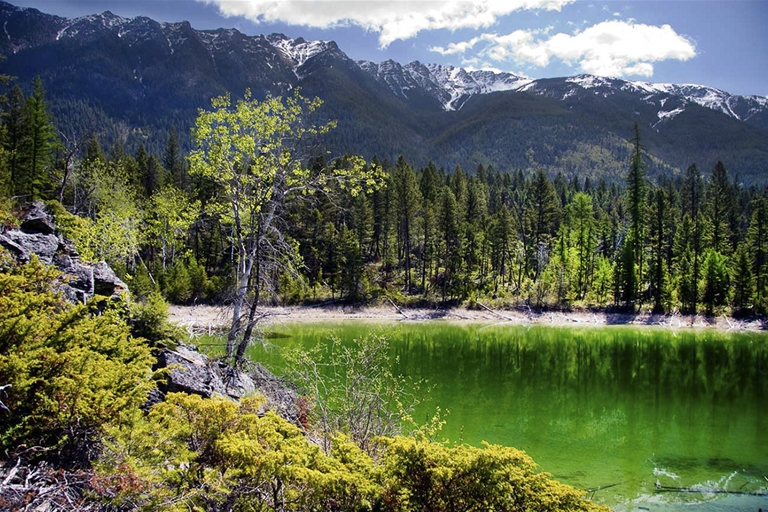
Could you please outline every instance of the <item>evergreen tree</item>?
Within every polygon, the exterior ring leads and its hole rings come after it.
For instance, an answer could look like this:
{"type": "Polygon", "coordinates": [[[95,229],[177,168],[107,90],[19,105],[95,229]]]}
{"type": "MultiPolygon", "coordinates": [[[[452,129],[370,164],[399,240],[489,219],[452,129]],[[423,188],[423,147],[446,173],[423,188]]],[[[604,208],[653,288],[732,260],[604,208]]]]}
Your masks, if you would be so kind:
{"type": "Polygon", "coordinates": [[[768,309],[768,199],[762,197],[757,200],[751,217],[747,235],[747,242],[752,261],[752,270],[755,281],[755,302],[756,306],[760,312],[766,312],[768,309]]]}
{"type": "Polygon", "coordinates": [[[444,271],[442,278],[442,295],[444,301],[449,291],[453,292],[453,286],[457,279],[460,270],[461,252],[461,219],[458,213],[457,202],[451,188],[445,187],[442,192],[440,206],[440,218],[439,222],[442,235],[442,264],[444,271]]]}
{"type": "Polygon", "coordinates": [[[487,249],[487,238],[486,233],[487,223],[487,192],[485,184],[473,176],[468,180],[465,218],[466,226],[466,248],[464,256],[466,264],[467,277],[477,269],[481,277],[484,276],[484,265],[487,249]]]}
{"type": "Polygon", "coordinates": [[[750,261],[748,246],[744,243],[739,245],[732,258],[731,280],[733,292],[733,298],[732,303],[735,313],[742,313],[746,311],[752,303],[754,292],[754,286],[752,268],[750,261]]]}
{"type": "Polygon", "coordinates": [[[734,197],[726,169],[722,163],[718,161],[712,172],[706,191],[706,211],[708,223],[710,245],[712,249],[726,255],[731,252],[730,241],[730,233],[731,211],[733,207],[734,197]]]}
{"type": "MultiPolygon", "coordinates": [[[[374,216],[373,235],[374,254],[377,259],[387,262],[389,258],[389,241],[391,233],[391,221],[393,213],[393,200],[392,187],[390,181],[389,173],[386,173],[383,186],[373,192],[373,212],[374,216]]],[[[380,167],[386,170],[388,166],[385,164],[379,164],[375,156],[371,163],[375,167],[380,167]]]]}
{"type": "Polygon", "coordinates": [[[423,199],[422,210],[422,240],[421,261],[422,265],[421,276],[421,288],[423,293],[427,294],[427,281],[433,274],[434,262],[438,252],[437,225],[437,206],[441,195],[442,179],[440,172],[433,163],[429,162],[426,167],[422,170],[419,182],[421,194],[423,199]]]}
{"type": "Polygon", "coordinates": [[[5,128],[5,136],[2,141],[7,160],[8,186],[10,196],[24,194],[24,182],[29,178],[25,175],[22,162],[29,142],[28,131],[29,126],[25,114],[25,105],[26,101],[20,87],[16,84],[8,96],[8,105],[2,116],[3,123],[5,128]]]}
{"type": "Polygon", "coordinates": [[[411,291],[412,246],[413,223],[422,200],[416,176],[410,165],[405,161],[404,157],[400,156],[392,174],[392,184],[394,188],[395,209],[397,220],[398,243],[400,258],[404,263],[405,274],[404,279],[404,288],[407,294],[411,291]]]}
{"type": "Polygon", "coordinates": [[[675,273],[677,279],[678,299],[681,305],[681,311],[685,314],[695,314],[697,310],[698,296],[699,268],[696,262],[696,255],[694,247],[696,226],[687,213],[683,217],[674,237],[675,273]]]}
{"type": "Polygon", "coordinates": [[[695,163],[688,166],[683,177],[683,182],[680,188],[680,209],[682,214],[687,215],[692,219],[698,217],[704,197],[704,181],[698,167],[695,163]]]}
{"type": "MultiPolygon", "coordinates": [[[[687,238],[684,243],[689,247],[691,254],[690,267],[676,269],[680,271],[689,272],[692,279],[698,282],[701,272],[700,268],[704,246],[703,239],[705,230],[702,210],[704,201],[704,181],[695,162],[687,168],[680,191],[680,197],[681,213],[683,217],[687,216],[691,222],[691,230],[686,232],[687,238]]],[[[690,296],[694,301],[690,304],[692,311],[696,311],[696,292],[690,296]]]]}
{"type": "Polygon", "coordinates": [[[364,266],[362,255],[358,241],[357,235],[352,231],[347,229],[346,225],[342,225],[342,228],[339,234],[339,239],[342,256],[341,279],[341,287],[342,293],[345,293],[347,298],[353,301],[358,301],[363,297],[365,292],[363,284],[364,266]]]}
{"type": "Polygon", "coordinates": [[[186,191],[188,184],[187,174],[181,152],[181,148],[175,124],[169,130],[163,155],[162,164],[169,177],[169,181],[177,188],[186,191]]]}
{"type": "Polygon", "coordinates": [[[430,161],[422,171],[419,183],[421,193],[424,200],[436,204],[440,198],[442,177],[436,166],[430,161]]]}
{"type": "MultiPolygon", "coordinates": [[[[625,244],[629,247],[625,249],[631,251],[631,256],[637,271],[629,272],[629,268],[624,268],[624,277],[630,280],[623,283],[624,291],[623,295],[627,304],[634,303],[639,297],[639,284],[637,278],[643,275],[643,265],[644,215],[645,201],[647,186],[645,175],[645,163],[643,157],[644,148],[641,144],[639,128],[636,123],[634,129],[635,134],[631,142],[633,150],[630,162],[630,168],[627,178],[626,201],[630,225],[625,244]]],[[[622,259],[630,257],[623,254],[622,259]]]]}
{"type": "Polygon", "coordinates": [[[492,267],[494,271],[494,293],[498,292],[499,285],[504,287],[507,268],[507,263],[509,256],[510,246],[513,236],[512,218],[506,206],[502,205],[500,209],[493,218],[491,232],[491,245],[492,249],[491,260],[492,267]]]}
{"type": "Polygon", "coordinates": [[[353,210],[353,214],[350,220],[357,242],[361,257],[372,255],[373,213],[370,200],[368,194],[359,194],[354,199],[353,210]]]}
{"type": "Polygon", "coordinates": [[[648,237],[650,258],[649,263],[649,273],[650,293],[653,300],[653,312],[658,313],[664,312],[669,299],[667,291],[669,286],[669,270],[667,257],[670,252],[672,227],[673,220],[671,212],[671,205],[666,191],[662,187],[657,187],[650,193],[650,200],[647,213],[648,237]]]}
{"type": "Polygon", "coordinates": [[[449,185],[454,195],[457,205],[459,218],[463,221],[466,215],[467,187],[467,177],[461,166],[457,165],[454,170],[453,175],[449,177],[449,185]]]}
{"type": "Polygon", "coordinates": [[[556,232],[559,213],[559,205],[555,188],[542,169],[539,169],[533,179],[528,189],[527,200],[523,200],[525,211],[525,223],[531,242],[530,250],[532,251],[531,257],[534,274],[534,280],[537,280],[546,262],[542,255],[549,252],[549,245],[552,235],[556,232]]]}
{"type": "Polygon", "coordinates": [[[56,132],[54,128],[45,98],[45,91],[39,76],[35,78],[33,92],[26,100],[24,117],[28,125],[27,130],[28,142],[22,154],[24,173],[26,180],[25,186],[22,190],[23,194],[29,195],[34,198],[39,197],[50,183],[53,160],[53,150],[56,144],[56,132]]]}
{"type": "Polygon", "coordinates": [[[713,315],[715,306],[721,306],[725,304],[728,295],[729,287],[729,280],[728,271],[726,263],[726,257],[714,249],[710,249],[707,253],[704,261],[703,270],[703,291],[702,295],[706,308],[707,315],[713,315]]]}

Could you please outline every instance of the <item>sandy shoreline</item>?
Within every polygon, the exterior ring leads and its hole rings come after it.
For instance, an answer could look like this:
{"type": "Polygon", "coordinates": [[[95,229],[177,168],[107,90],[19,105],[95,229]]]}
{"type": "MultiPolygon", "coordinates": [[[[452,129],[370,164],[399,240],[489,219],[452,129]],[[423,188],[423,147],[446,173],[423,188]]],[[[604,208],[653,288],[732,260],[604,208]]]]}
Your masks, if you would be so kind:
{"type": "MultiPolygon", "coordinates": [[[[768,324],[759,319],[739,320],[723,316],[715,317],[672,315],[652,315],[648,313],[629,314],[623,313],[619,314],[600,312],[546,312],[538,314],[514,310],[471,310],[462,308],[442,309],[405,309],[399,311],[393,307],[372,307],[336,306],[332,307],[283,307],[261,308],[259,312],[267,314],[265,322],[270,324],[335,322],[346,321],[362,321],[382,323],[418,321],[422,322],[435,321],[486,323],[501,323],[513,325],[546,325],[557,326],[602,327],[610,325],[628,325],[670,329],[712,329],[731,332],[746,331],[763,331],[768,329],[768,324]]],[[[229,324],[232,311],[226,308],[202,305],[198,306],[170,306],[170,320],[192,332],[213,332],[229,324]]]]}

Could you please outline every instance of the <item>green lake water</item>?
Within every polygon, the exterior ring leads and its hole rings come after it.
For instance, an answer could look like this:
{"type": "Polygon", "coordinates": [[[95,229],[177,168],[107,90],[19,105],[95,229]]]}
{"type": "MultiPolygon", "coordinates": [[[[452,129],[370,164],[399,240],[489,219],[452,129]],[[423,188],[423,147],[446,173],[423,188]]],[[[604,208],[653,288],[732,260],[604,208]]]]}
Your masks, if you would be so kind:
{"type": "Polygon", "coordinates": [[[480,445],[484,441],[523,449],[545,470],[561,481],[583,489],[597,489],[593,498],[618,510],[768,510],[768,372],[768,333],[733,334],[619,327],[576,329],[431,322],[390,324],[289,324],[272,328],[287,337],[272,339],[267,347],[255,347],[250,355],[279,373],[282,367],[281,347],[293,348],[327,344],[331,333],[348,342],[371,331],[385,334],[389,340],[393,370],[410,378],[427,380],[430,389],[417,409],[415,418],[429,418],[437,406],[448,412],[442,433],[449,441],[480,445]],[[656,487],[683,489],[687,492],[659,491],[656,487]]]}

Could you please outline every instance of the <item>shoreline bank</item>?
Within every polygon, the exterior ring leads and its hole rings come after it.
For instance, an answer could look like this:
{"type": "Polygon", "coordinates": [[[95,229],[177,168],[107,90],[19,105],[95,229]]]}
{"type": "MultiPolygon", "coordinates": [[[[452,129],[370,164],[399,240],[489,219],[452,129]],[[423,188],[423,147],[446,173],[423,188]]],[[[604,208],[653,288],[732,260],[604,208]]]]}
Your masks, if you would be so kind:
{"type": "MultiPolygon", "coordinates": [[[[296,306],[292,307],[266,307],[259,310],[266,315],[265,324],[277,325],[288,323],[312,323],[354,321],[378,323],[443,321],[465,323],[493,323],[515,325],[535,325],[559,327],[586,327],[627,326],[690,330],[716,330],[726,332],[751,332],[768,331],[768,322],[759,318],[739,319],[723,316],[715,317],[673,314],[658,315],[642,312],[636,314],[580,311],[566,312],[545,312],[539,313],[514,310],[470,309],[462,308],[434,309],[404,309],[382,306],[371,307],[361,306],[296,306]]],[[[230,308],[204,305],[190,306],[173,306],[169,307],[170,321],[192,332],[218,331],[230,323],[232,313],[230,308]]]]}

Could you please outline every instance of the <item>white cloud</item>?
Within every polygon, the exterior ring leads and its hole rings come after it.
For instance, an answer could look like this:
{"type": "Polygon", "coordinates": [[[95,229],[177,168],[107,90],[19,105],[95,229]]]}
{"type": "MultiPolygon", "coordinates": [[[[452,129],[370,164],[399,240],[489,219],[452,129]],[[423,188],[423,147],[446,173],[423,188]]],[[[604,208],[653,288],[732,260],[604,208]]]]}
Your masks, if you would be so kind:
{"type": "Polygon", "coordinates": [[[653,63],[672,59],[684,61],[696,56],[695,46],[690,40],[678,34],[668,25],[655,26],[615,20],[602,22],[572,34],[560,33],[550,36],[545,31],[527,30],[518,30],[506,35],[484,34],[464,43],[454,43],[448,46],[449,53],[462,53],[473,49],[479,41],[487,41],[486,46],[479,50],[479,55],[497,62],[506,61],[542,67],[547,66],[554,57],[570,65],[577,65],[584,72],[604,76],[617,76],[637,75],[649,77],[654,73],[653,63]]]}
{"type": "Polygon", "coordinates": [[[430,51],[438,53],[445,56],[446,55],[461,54],[465,53],[473,48],[477,43],[481,41],[482,37],[475,37],[468,41],[456,43],[451,43],[446,47],[430,47],[430,51]]]}
{"type": "Polygon", "coordinates": [[[395,41],[413,37],[422,30],[476,28],[490,27],[498,18],[519,10],[558,10],[576,0],[372,0],[196,0],[204,3],[216,5],[224,16],[241,16],[256,22],[276,22],[318,28],[326,28],[350,25],[357,25],[379,34],[379,43],[383,48],[395,41]]]}

